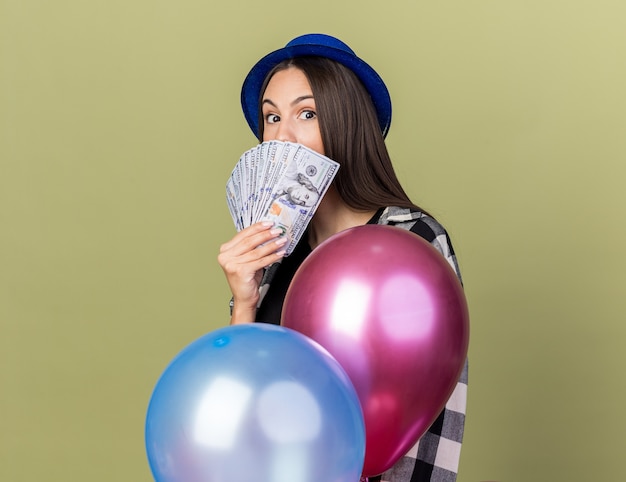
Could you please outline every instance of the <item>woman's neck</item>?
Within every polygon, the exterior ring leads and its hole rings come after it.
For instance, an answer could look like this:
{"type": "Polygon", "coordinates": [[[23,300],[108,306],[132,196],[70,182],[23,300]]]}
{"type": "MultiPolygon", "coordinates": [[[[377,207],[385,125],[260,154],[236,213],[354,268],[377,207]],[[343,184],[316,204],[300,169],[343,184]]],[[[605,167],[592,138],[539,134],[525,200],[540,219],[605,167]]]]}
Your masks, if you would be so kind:
{"type": "Polygon", "coordinates": [[[308,233],[308,241],[311,248],[314,249],[325,240],[341,231],[357,226],[366,224],[374,215],[376,211],[356,211],[345,204],[333,186],[327,192],[319,206],[309,226],[308,233]]]}

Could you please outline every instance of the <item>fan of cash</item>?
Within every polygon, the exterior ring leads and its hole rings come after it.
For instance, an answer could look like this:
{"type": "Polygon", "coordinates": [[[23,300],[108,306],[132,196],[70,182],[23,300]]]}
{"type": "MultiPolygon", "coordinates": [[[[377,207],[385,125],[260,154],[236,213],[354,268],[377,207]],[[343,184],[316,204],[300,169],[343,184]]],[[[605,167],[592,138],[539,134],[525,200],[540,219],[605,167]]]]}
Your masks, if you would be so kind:
{"type": "Polygon", "coordinates": [[[234,168],[226,185],[227,203],[236,228],[239,231],[259,221],[266,220],[272,221],[275,227],[281,228],[289,240],[285,248],[287,256],[291,253],[304,232],[309,222],[340,167],[338,163],[300,144],[277,141],[267,141],[245,152],[234,168]]]}

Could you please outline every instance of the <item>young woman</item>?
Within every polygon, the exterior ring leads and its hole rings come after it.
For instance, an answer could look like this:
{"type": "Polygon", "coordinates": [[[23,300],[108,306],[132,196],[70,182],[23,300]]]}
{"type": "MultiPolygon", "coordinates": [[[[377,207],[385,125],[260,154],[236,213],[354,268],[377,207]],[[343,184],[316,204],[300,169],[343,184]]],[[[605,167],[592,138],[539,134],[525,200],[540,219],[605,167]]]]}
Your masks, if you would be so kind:
{"type": "MultiPolygon", "coordinates": [[[[285,238],[271,224],[261,222],[242,230],[221,246],[218,261],[225,274],[233,296],[231,302],[231,323],[264,322],[278,324],[286,291],[296,270],[311,251],[328,238],[345,229],[366,224],[392,225],[412,231],[434,245],[460,276],[453,248],[445,230],[436,220],[410,200],[397,178],[384,142],[391,120],[391,101],[386,86],[377,73],[344,43],[333,37],[321,34],[309,34],[295,38],[284,47],[267,55],[256,64],[245,79],[242,90],[242,105],[245,117],[259,141],[278,140],[300,143],[338,162],[341,166],[333,183],[323,198],[304,236],[290,256],[284,257],[285,238]]],[[[370,478],[370,482],[377,480],[394,482],[455,481],[464,426],[467,379],[467,365],[454,392],[441,415],[413,449],[381,478],[370,478]]]]}

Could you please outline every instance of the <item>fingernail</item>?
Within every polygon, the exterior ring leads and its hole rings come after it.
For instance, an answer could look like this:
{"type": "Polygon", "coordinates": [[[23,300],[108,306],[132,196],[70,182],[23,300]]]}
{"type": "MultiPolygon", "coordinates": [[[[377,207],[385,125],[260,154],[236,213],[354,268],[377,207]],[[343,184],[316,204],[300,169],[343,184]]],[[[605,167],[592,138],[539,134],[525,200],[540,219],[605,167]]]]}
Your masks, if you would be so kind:
{"type": "Polygon", "coordinates": [[[271,221],[263,221],[262,224],[262,226],[267,227],[273,226],[274,223],[271,221]]]}
{"type": "Polygon", "coordinates": [[[280,250],[282,251],[277,251],[275,254],[279,256],[284,256],[286,252],[286,250],[280,250]]]}
{"type": "Polygon", "coordinates": [[[269,232],[273,235],[279,235],[283,233],[283,230],[279,228],[274,228],[276,229],[273,229],[269,232]]]}
{"type": "Polygon", "coordinates": [[[287,242],[287,238],[286,237],[282,237],[278,239],[275,242],[276,245],[281,246],[283,245],[287,242]]]}

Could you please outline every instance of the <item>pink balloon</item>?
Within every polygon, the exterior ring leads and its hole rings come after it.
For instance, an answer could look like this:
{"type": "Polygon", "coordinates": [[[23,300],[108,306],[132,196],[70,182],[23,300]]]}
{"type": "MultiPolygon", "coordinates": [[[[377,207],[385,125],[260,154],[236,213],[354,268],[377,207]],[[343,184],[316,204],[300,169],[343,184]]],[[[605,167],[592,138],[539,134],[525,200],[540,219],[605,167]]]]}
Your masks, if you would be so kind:
{"type": "Polygon", "coordinates": [[[469,339],[469,316],[463,289],[454,271],[441,254],[429,243],[415,234],[396,227],[377,225],[366,225],[346,230],[330,238],[315,249],[298,269],[288,290],[283,307],[281,324],[305,334],[325,347],[347,372],[357,392],[364,414],[366,433],[366,450],[363,474],[367,476],[377,475],[388,469],[411,448],[435,420],[455,388],[467,355],[469,339]]]}

